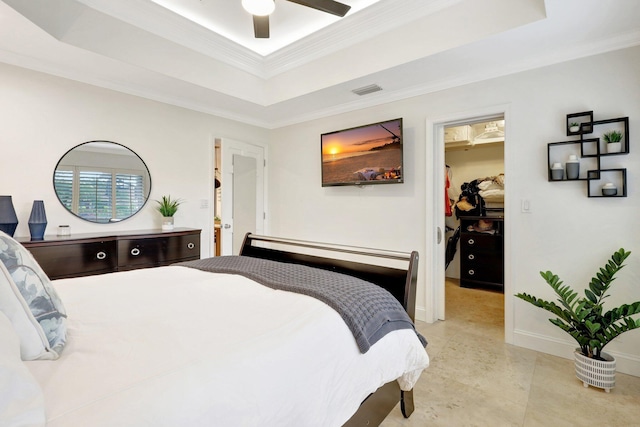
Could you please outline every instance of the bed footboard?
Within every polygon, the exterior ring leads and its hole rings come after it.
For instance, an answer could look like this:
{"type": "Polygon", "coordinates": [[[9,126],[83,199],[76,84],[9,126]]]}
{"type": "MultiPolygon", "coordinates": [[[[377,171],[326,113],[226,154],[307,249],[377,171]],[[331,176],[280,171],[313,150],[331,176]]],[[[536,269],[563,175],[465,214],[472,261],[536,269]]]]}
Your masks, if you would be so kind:
{"type": "Polygon", "coordinates": [[[410,316],[411,320],[415,322],[415,302],[418,267],[418,253],[414,251],[410,253],[406,252],[384,251],[372,249],[288,239],[263,236],[247,233],[239,255],[272,260],[282,262],[296,263],[349,275],[371,282],[389,291],[402,305],[410,316]],[[332,253],[344,253],[364,256],[368,259],[390,259],[408,262],[406,269],[387,267],[378,265],[344,260],[330,257],[332,253]],[[289,247],[301,247],[315,250],[327,256],[303,254],[283,249],[289,247]]]}
{"type": "MultiPolygon", "coordinates": [[[[282,262],[295,263],[349,275],[371,282],[389,291],[402,305],[410,316],[411,320],[415,322],[415,301],[418,266],[418,255],[416,251],[410,253],[379,250],[263,236],[247,233],[241,250],[240,255],[282,262]],[[406,269],[394,268],[333,258],[336,253],[354,254],[369,259],[384,258],[408,262],[406,269]],[[291,246],[313,249],[314,255],[304,254],[288,250],[291,246]]],[[[401,391],[396,380],[382,386],[363,401],[359,409],[344,425],[345,427],[368,426],[378,426],[399,402],[403,417],[408,418],[414,411],[413,391],[401,391]]]]}

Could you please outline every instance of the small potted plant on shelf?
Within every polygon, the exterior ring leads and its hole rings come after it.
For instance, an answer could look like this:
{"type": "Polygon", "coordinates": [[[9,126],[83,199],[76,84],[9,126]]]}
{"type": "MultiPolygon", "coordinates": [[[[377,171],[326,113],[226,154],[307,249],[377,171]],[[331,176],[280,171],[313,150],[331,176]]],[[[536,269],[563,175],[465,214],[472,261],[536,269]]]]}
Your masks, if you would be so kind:
{"type": "Polygon", "coordinates": [[[585,387],[589,385],[605,389],[608,393],[615,384],[615,359],[610,355],[602,351],[607,344],[623,333],[640,327],[640,319],[633,320],[632,316],[640,313],[640,301],[619,306],[604,313],[603,302],[607,297],[616,273],[624,267],[623,263],[631,253],[621,248],[613,254],[608,262],[591,280],[585,292],[585,297],[578,298],[578,293],[562,282],[556,275],[549,271],[540,273],[543,278],[553,289],[558,296],[559,305],[535,297],[525,293],[519,293],[514,296],[552,313],[557,317],[548,320],[553,324],[565,331],[578,342],[579,346],[574,352],[576,376],[582,381],[585,387]]]}
{"type": "Polygon", "coordinates": [[[614,130],[606,133],[603,135],[604,139],[607,144],[607,153],[617,153],[621,152],[622,145],[621,140],[622,142],[622,132],[614,130]]]}
{"type": "Polygon", "coordinates": [[[580,130],[580,126],[579,123],[575,122],[571,122],[569,126],[569,131],[575,133],[576,133],[580,130]]]}
{"type": "Polygon", "coordinates": [[[174,199],[172,200],[170,195],[168,196],[162,196],[161,200],[156,200],[157,205],[158,203],[157,209],[163,217],[162,224],[162,231],[169,231],[174,229],[174,216],[177,211],[179,206],[183,202],[179,199],[174,199]]]}

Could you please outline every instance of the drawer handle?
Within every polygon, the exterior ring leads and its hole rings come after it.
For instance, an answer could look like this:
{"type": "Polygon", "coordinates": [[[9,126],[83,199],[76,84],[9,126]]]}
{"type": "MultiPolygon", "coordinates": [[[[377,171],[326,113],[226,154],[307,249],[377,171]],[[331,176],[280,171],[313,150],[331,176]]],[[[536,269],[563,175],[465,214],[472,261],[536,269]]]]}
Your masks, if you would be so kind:
{"type": "Polygon", "coordinates": [[[476,273],[475,272],[472,268],[472,270],[469,270],[468,273],[471,277],[472,276],[476,273]]]}
{"type": "Polygon", "coordinates": [[[195,245],[193,242],[189,242],[187,246],[189,250],[190,249],[194,249],[195,245]]]}
{"type": "Polygon", "coordinates": [[[471,254],[469,254],[468,257],[469,260],[473,260],[475,259],[475,255],[471,254]]]}
{"type": "Polygon", "coordinates": [[[140,254],[140,250],[137,248],[133,248],[132,250],[131,248],[130,254],[134,256],[138,256],[140,254]]]}
{"type": "Polygon", "coordinates": [[[468,239],[468,243],[469,245],[473,245],[475,242],[475,240],[473,239],[468,239]]]}
{"type": "Polygon", "coordinates": [[[103,251],[101,251],[97,253],[96,256],[98,260],[104,260],[107,256],[107,254],[103,251]]]}

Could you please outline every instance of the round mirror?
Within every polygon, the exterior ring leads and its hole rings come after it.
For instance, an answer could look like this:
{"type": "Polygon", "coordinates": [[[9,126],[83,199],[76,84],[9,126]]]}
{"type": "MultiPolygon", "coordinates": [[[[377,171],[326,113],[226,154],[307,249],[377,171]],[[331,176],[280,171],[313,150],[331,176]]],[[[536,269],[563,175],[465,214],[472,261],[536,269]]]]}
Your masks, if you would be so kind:
{"type": "Polygon", "coordinates": [[[120,144],[107,141],[91,141],[79,145],[68,151],[60,160],[56,166],[53,178],[54,188],[58,198],[65,208],[75,215],[87,221],[98,223],[107,223],[116,222],[129,218],[140,210],[149,198],[151,186],[150,174],[145,163],[135,152],[120,144]]]}

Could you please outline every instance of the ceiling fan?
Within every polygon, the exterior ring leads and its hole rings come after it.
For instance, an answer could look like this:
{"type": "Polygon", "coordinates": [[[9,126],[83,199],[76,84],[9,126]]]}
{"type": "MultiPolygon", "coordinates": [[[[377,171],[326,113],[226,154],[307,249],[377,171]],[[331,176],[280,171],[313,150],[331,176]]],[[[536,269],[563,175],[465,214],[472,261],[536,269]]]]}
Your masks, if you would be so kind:
{"type": "MultiPolygon", "coordinates": [[[[274,0],[242,0],[242,4],[245,10],[253,15],[254,31],[255,38],[269,38],[269,15],[274,11],[275,7],[274,0]]],[[[348,11],[350,10],[351,6],[332,0],[286,0],[288,1],[328,13],[341,17],[345,16],[348,11]]]]}

